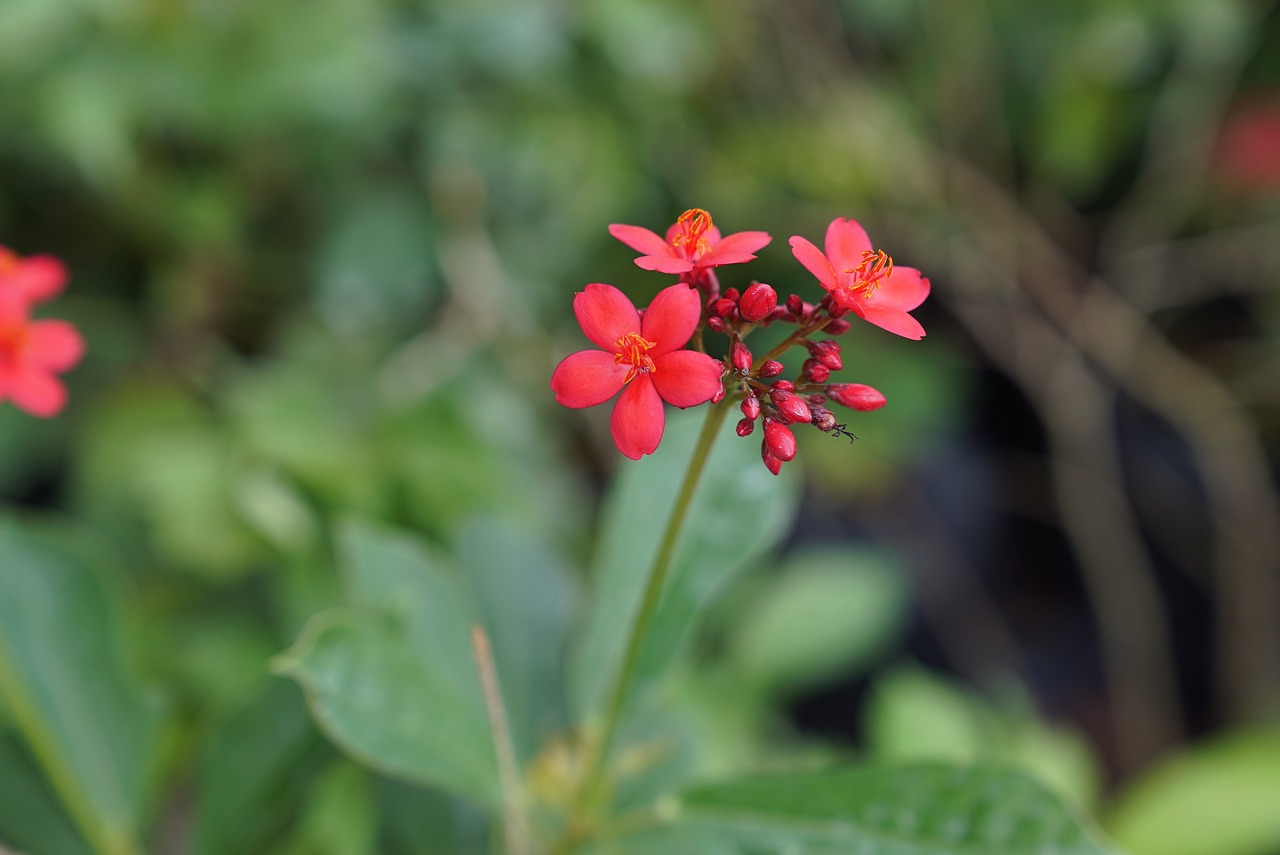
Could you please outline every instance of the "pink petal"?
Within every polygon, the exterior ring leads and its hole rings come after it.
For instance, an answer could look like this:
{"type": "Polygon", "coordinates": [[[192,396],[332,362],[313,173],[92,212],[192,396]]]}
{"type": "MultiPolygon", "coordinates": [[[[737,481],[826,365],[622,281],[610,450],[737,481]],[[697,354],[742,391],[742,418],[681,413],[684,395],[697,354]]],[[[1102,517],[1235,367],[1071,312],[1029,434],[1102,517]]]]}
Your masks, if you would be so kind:
{"type": "Polygon", "coordinates": [[[8,275],[0,275],[0,289],[11,290],[29,302],[36,302],[51,298],[62,290],[67,280],[66,266],[56,258],[46,255],[34,255],[18,261],[15,268],[8,275]]]}
{"type": "Polygon", "coordinates": [[[651,230],[636,226],[620,224],[611,224],[608,229],[611,235],[633,249],[644,255],[668,255],[672,252],[666,241],[651,230]]]}
{"type": "Polygon", "coordinates": [[[650,379],[650,374],[640,374],[627,387],[616,403],[611,418],[611,430],[614,441],[620,452],[629,458],[635,460],[656,450],[661,440],[664,427],[664,416],[662,400],[650,379]]]}
{"type": "Polygon", "coordinates": [[[925,330],[912,316],[901,310],[890,306],[864,304],[858,313],[867,321],[888,331],[909,339],[919,340],[925,336],[925,330]]]}
{"type": "Polygon", "coordinates": [[[824,289],[830,292],[837,288],[838,282],[835,272],[827,257],[816,246],[806,239],[800,236],[793,236],[788,240],[795,258],[813,275],[817,278],[824,289]]]}
{"type": "Polygon", "coordinates": [[[559,363],[553,373],[550,384],[558,403],[573,408],[583,408],[597,405],[610,399],[622,389],[629,366],[616,363],[612,355],[601,350],[584,350],[569,355],[559,363]]]}
{"type": "Polygon", "coordinates": [[[52,375],[38,370],[28,370],[9,377],[4,390],[18,407],[37,417],[46,418],[56,415],[66,405],[67,395],[64,385],[52,375]]]}
{"type": "Polygon", "coordinates": [[[55,372],[65,371],[75,365],[83,355],[84,349],[83,341],[78,331],[69,323],[59,320],[42,320],[29,324],[24,356],[30,363],[55,372]]]}
{"type": "Polygon", "coordinates": [[[638,257],[634,262],[643,269],[670,274],[681,274],[694,268],[694,261],[673,255],[651,255],[638,257]]]}
{"type": "Polygon", "coordinates": [[[879,281],[878,286],[867,300],[868,305],[880,305],[908,311],[917,307],[927,298],[930,292],[930,281],[923,277],[919,271],[913,268],[895,266],[891,275],[879,281]]]}
{"type": "Polygon", "coordinates": [[[756,258],[755,252],[768,244],[772,238],[767,232],[752,231],[731,234],[718,242],[709,244],[714,248],[698,260],[698,266],[704,267],[747,262],[756,258]]]}
{"type": "Polygon", "coordinates": [[[679,349],[690,339],[701,317],[702,303],[700,292],[685,284],[679,283],[663,289],[655,297],[645,312],[642,323],[642,336],[656,346],[647,353],[652,358],[679,349]]]}
{"type": "Polygon", "coordinates": [[[838,217],[830,223],[825,236],[825,253],[832,267],[837,271],[857,269],[862,262],[863,253],[873,249],[872,243],[864,230],[858,222],[838,217]]]}
{"type": "Polygon", "coordinates": [[[677,350],[655,358],[655,370],[649,375],[660,397],[672,405],[683,408],[699,405],[711,399],[720,389],[723,364],[709,355],[689,350],[677,350]]]}
{"type": "Polygon", "coordinates": [[[638,311],[624,293],[613,286],[601,283],[587,284],[585,291],[575,294],[574,311],[584,333],[594,343],[611,353],[615,352],[618,339],[641,329],[638,311]]]}

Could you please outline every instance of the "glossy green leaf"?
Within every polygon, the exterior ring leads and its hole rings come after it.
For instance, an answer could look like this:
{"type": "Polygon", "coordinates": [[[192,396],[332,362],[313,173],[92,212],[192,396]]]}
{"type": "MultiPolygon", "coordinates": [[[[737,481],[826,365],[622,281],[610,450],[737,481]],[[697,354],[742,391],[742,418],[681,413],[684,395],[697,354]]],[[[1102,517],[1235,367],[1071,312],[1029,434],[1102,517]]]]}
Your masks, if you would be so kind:
{"type": "Polygon", "coordinates": [[[483,698],[471,650],[470,631],[475,609],[446,568],[411,536],[352,520],[341,528],[339,553],[354,608],[327,610],[311,620],[294,647],[276,659],[276,669],[302,684],[317,722],[336,743],[357,759],[391,775],[438,786],[486,802],[496,799],[496,773],[483,698]]]}
{"type": "Polygon", "coordinates": [[[29,535],[12,522],[0,523],[0,695],[31,751],[81,831],[101,855],[124,855],[138,851],[138,826],[146,772],[157,724],[156,712],[145,704],[127,679],[118,655],[116,616],[97,578],[75,554],[29,535]]]}
{"type": "Polygon", "coordinates": [[[749,681],[772,690],[793,690],[809,686],[841,673],[850,673],[866,665],[890,641],[903,624],[908,596],[905,580],[882,554],[829,549],[798,555],[790,559],[777,575],[762,585],[738,617],[726,644],[729,663],[749,681]]]}
{"type": "Polygon", "coordinates": [[[747,779],[695,788],[680,798],[677,824],[729,833],[738,841],[741,853],[782,852],[806,855],[849,853],[868,855],[1108,855],[1112,852],[1083,827],[1075,817],[1045,789],[1021,774],[993,768],[929,766],[872,766],[747,779]]]}
{"type": "Polygon", "coordinates": [[[8,845],[20,851],[28,851],[45,855],[94,855],[59,802],[57,796],[33,765],[30,757],[8,736],[0,733],[0,853],[8,845]]]}
{"type": "Polygon", "coordinates": [[[1134,782],[1122,796],[1104,825],[1132,855],[1270,855],[1280,848],[1280,726],[1273,725],[1234,732],[1193,747],[1162,762],[1134,782]]]}
{"type": "MultiPolygon", "coordinates": [[[[758,440],[737,438],[729,418],[720,430],[678,542],[663,595],[640,654],[635,689],[643,688],[665,670],[692,626],[699,611],[738,570],[767,553],[791,527],[796,507],[796,487],[793,467],[775,478],[760,463],[758,440]]],[[[678,490],[683,482],[706,410],[670,415],[663,441],[656,454],[638,461],[623,461],[602,513],[602,530],[594,561],[595,604],[575,664],[575,705],[582,716],[597,710],[617,673],[628,633],[637,612],[645,582],[678,490]]]]}

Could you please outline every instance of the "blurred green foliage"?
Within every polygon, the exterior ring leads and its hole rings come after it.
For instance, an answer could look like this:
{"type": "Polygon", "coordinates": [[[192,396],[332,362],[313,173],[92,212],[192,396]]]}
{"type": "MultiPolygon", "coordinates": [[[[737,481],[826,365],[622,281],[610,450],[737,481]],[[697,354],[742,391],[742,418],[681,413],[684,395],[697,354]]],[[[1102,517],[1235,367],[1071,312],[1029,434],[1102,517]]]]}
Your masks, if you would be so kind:
{"type": "MultiPolygon", "coordinates": [[[[1207,171],[1216,125],[1238,88],[1276,84],[1264,50],[1276,24],[1243,0],[1134,0],[1034,6],[1013,1],[845,0],[799,4],[614,0],[586,3],[402,0],[6,0],[0,4],[0,244],[66,259],[73,282],[55,310],[85,331],[90,357],[70,378],[72,406],[53,423],[0,407],[0,485],[11,520],[0,531],[0,841],[39,855],[189,851],[202,855],[478,852],[492,841],[488,819],[473,805],[420,784],[457,783],[387,744],[365,745],[368,693],[403,687],[379,640],[413,635],[416,618],[360,580],[361,550],[404,550],[445,588],[467,580],[455,615],[489,622],[497,651],[512,664],[520,757],[546,772],[558,757],[545,738],[571,720],[559,673],[569,636],[612,637],[625,597],[584,622],[578,597],[591,579],[606,604],[648,541],[628,520],[660,513],[656,488],[680,462],[625,473],[611,511],[596,513],[601,481],[615,468],[602,412],[558,412],[546,388],[551,366],[580,341],[569,307],[574,290],[607,279],[642,301],[659,287],[604,230],[611,221],[660,227],[692,204],[710,208],[725,231],[766,228],[776,237],[752,273],[786,291],[816,291],[784,250],[787,234],[818,236],[831,216],[856,216],[936,279],[935,333],[918,351],[863,328],[846,348],[847,378],[883,387],[895,406],[852,424],[864,441],[836,456],[816,451],[828,438],[803,437],[812,482],[825,494],[873,495],[965,420],[975,373],[961,332],[949,337],[943,317],[965,300],[963,256],[948,256],[965,223],[945,164],[958,157],[1052,223],[1058,210],[1107,208],[1139,181],[1145,163],[1197,150],[1207,171]],[[311,716],[297,688],[269,672],[271,660],[310,689],[311,716]]],[[[764,470],[724,467],[717,496],[743,513],[698,518],[706,543],[737,566],[688,571],[654,656],[679,649],[675,673],[656,687],[668,715],[629,725],[674,752],[639,758],[620,800],[635,800],[706,774],[829,761],[847,750],[798,737],[778,710],[797,694],[840,676],[866,675],[893,659],[911,596],[896,555],[842,545],[773,559],[796,514],[793,492],[753,493],[764,470]],[[712,618],[685,635],[686,617],[713,602],[712,618]],[[741,586],[715,574],[741,570],[741,586]]],[[[995,703],[920,670],[876,676],[865,753],[884,759],[995,760],[1030,769],[1081,805],[1095,804],[1096,762],[1079,738],[1040,722],[1022,700],[995,703]]],[[[1236,826],[1238,845],[1178,851],[1254,855],[1276,847],[1275,827],[1235,802],[1209,805],[1187,778],[1248,784],[1278,770],[1273,751],[1256,764],[1194,756],[1127,800],[1111,826],[1136,855],[1173,851],[1155,830],[1173,815],[1210,830],[1236,826]]],[[[1274,195],[1222,190],[1204,170],[1187,221],[1234,229],[1276,212],[1274,195]]],[[[697,835],[615,851],[739,851],[710,819],[697,835]]],[[[464,639],[422,643],[453,669],[470,669],[464,639]]],[[[461,690],[457,720],[482,731],[474,685],[461,690]]],[[[603,679],[578,647],[576,695],[603,679]]],[[[1258,305],[1259,323],[1274,334],[1280,301],[1258,305]]],[[[455,787],[488,795],[489,779],[455,787]]]]}

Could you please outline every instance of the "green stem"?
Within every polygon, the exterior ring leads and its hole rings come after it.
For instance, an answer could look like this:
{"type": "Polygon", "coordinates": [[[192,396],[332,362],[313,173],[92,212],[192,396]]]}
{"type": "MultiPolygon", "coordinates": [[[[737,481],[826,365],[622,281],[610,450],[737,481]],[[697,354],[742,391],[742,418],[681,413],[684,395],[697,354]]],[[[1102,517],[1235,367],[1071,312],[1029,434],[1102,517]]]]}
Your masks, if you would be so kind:
{"type": "Polygon", "coordinates": [[[655,560],[649,571],[639,610],[631,626],[621,664],[608,699],[599,738],[590,751],[584,783],[579,792],[574,819],[579,821],[595,807],[604,779],[606,764],[628,697],[647,630],[660,600],[678,539],[709,455],[729,407],[727,400],[710,406],[686,473],[667,522],[655,560]]]}

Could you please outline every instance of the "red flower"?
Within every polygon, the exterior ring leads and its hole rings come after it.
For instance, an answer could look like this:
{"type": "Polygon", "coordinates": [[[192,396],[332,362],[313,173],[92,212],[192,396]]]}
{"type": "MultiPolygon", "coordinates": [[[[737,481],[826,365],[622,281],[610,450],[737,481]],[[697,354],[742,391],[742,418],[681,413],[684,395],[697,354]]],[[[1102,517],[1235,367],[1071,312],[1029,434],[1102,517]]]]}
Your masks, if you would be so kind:
{"type": "Polygon", "coordinates": [[[835,302],[873,324],[903,337],[919,340],[925,335],[924,329],[908,312],[921,304],[930,292],[930,282],[914,269],[895,265],[886,252],[874,250],[865,231],[856,221],[838,218],[830,223],[825,236],[825,255],[804,237],[792,236],[789,242],[795,256],[819,281],[835,302]]]}
{"type": "Polygon", "coordinates": [[[48,255],[38,255],[22,258],[0,245],[0,301],[16,301],[26,305],[49,299],[58,294],[64,286],[67,278],[66,267],[58,260],[48,255]]]}
{"type": "Polygon", "coordinates": [[[16,300],[4,299],[0,301],[0,401],[10,399],[20,408],[37,417],[50,417],[61,411],[66,402],[66,390],[55,374],[70,369],[79,361],[84,350],[80,335],[71,324],[60,320],[29,320],[27,307],[16,300]]]}
{"type": "Polygon", "coordinates": [[[612,412],[611,433],[620,452],[633,460],[653,452],[661,442],[664,426],[663,400],[683,409],[709,401],[721,388],[722,363],[704,353],[678,349],[688,341],[699,321],[702,303],[698,292],[685,284],[672,285],[658,293],[642,317],[629,299],[619,290],[607,284],[592,283],[574,297],[574,310],[585,336],[602,349],[574,352],[559,363],[549,383],[559,403],[577,409],[601,404],[623,391],[612,412]]]}
{"type": "Polygon", "coordinates": [[[682,274],[727,264],[744,263],[756,258],[754,253],[769,243],[772,237],[766,232],[755,231],[735,233],[722,238],[708,213],[701,209],[690,209],[682,214],[674,225],[669,228],[664,239],[651,230],[636,226],[617,224],[610,225],[609,233],[620,241],[643,254],[635,262],[643,269],[672,274],[682,274]]]}

